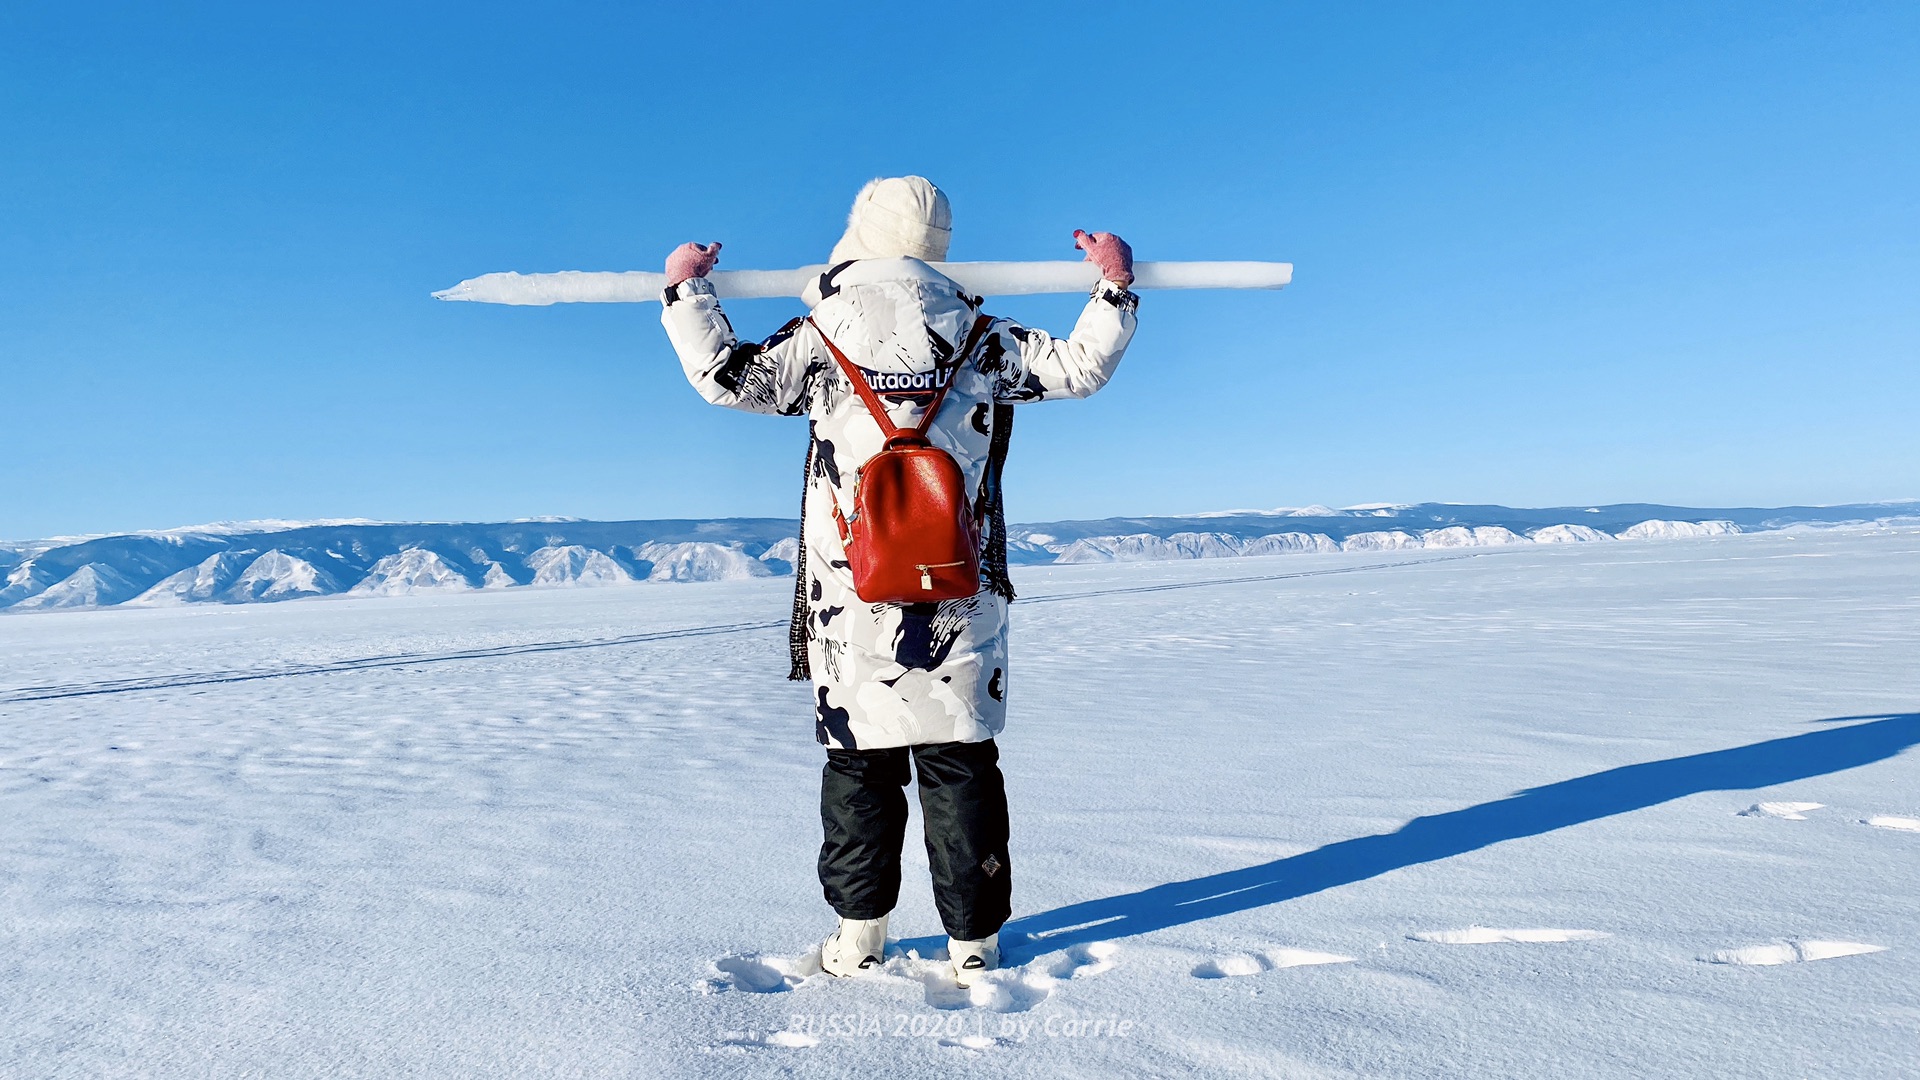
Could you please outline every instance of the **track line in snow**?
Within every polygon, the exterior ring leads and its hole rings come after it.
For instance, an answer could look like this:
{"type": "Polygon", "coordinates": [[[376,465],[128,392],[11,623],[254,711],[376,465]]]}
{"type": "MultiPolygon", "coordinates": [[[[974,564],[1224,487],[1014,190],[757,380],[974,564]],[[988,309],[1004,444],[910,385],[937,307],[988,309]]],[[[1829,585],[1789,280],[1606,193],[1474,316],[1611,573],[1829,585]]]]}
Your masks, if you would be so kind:
{"type": "Polygon", "coordinates": [[[773,622],[722,624],[627,635],[615,638],[535,642],[504,646],[433,653],[402,653],[276,668],[192,673],[92,683],[20,688],[0,693],[0,703],[37,701],[335,673],[517,655],[599,648],[786,627],[786,619],[773,622]]]}
{"type": "MultiPolygon", "coordinates": [[[[21,687],[0,691],[0,704],[21,703],[328,674],[519,655],[613,647],[679,639],[785,628],[789,624],[785,620],[722,624],[666,630],[608,638],[533,642],[485,648],[426,653],[395,653],[305,665],[199,672],[93,682],[21,687]]],[[[1440,557],[1295,572],[1022,597],[1020,604],[1035,604],[1109,596],[1316,577],[1460,560],[1493,553],[1489,551],[1440,557]]]]}

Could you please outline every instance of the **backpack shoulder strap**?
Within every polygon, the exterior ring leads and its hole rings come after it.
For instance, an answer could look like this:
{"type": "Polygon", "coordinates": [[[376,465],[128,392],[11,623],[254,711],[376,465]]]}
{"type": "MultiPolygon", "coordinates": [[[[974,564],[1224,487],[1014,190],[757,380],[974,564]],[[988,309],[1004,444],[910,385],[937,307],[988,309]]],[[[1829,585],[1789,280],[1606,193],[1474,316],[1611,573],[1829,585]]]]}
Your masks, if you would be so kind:
{"type": "Polygon", "coordinates": [[[946,382],[937,389],[933,399],[923,414],[914,432],[923,436],[929,429],[960,369],[972,354],[992,320],[990,316],[981,313],[976,319],[962,347],[955,352],[948,368],[950,373],[946,382]]]}

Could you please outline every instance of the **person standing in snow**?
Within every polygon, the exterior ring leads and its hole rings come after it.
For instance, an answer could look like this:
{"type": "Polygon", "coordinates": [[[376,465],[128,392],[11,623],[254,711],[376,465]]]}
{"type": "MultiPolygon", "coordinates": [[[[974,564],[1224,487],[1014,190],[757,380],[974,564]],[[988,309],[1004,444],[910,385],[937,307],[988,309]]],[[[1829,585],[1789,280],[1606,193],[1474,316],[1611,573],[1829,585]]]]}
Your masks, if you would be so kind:
{"type": "Polygon", "coordinates": [[[1010,915],[1011,877],[1007,800],[994,739],[1004,726],[1008,680],[1008,584],[999,481],[1015,404],[1089,396],[1110,380],[1135,329],[1131,250],[1112,234],[1075,232],[1075,243],[1103,275],[1068,339],[980,313],[982,302],[927,264],[945,260],[952,228],[948,198],[927,179],[910,176],[871,181],[857,195],[845,233],[804,298],[812,312],[758,343],[740,343],[707,281],[722,245],[683,244],[667,258],[662,321],[688,379],[708,403],[754,412],[810,418],[791,643],[794,678],[814,681],[815,738],[827,748],[820,803],[825,837],[818,861],[822,890],[841,921],[822,949],[822,968],[840,977],[879,967],[900,882],[910,762],[915,767],[934,889],[956,979],[962,986],[998,964],[998,932],[1010,915]],[[856,593],[838,508],[853,508],[855,471],[883,448],[883,430],[836,362],[831,345],[856,365],[896,425],[911,426],[936,405],[926,438],[956,461],[985,526],[981,590],[968,598],[931,603],[866,603],[856,593]]]}

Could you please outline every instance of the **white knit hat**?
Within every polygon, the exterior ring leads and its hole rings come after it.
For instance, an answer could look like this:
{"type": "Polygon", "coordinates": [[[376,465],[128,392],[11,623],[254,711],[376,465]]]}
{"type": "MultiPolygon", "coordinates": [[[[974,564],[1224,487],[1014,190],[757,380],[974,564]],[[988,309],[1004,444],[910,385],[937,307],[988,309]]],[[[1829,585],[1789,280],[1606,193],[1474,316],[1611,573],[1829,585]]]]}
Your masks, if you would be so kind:
{"type": "Polygon", "coordinates": [[[828,260],[831,265],[857,259],[909,257],[931,262],[945,260],[951,236],[951,208],[945,193],[921,176],[874,179],[862,187],[853,204],[845,234],[835,246],[828,260]]]}

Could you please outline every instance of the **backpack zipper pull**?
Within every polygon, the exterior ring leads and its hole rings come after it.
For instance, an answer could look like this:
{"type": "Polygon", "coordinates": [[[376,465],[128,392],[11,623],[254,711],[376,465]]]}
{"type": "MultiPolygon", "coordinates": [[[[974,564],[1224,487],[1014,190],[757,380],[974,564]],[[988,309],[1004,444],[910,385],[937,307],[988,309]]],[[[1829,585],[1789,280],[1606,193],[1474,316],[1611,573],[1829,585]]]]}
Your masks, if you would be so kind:
{"type": "Polygon", "coordinates": [[[915,568],[921,571],[921,583],[923,590],[930,591],[934,588],[930,570],[934,568],[943,568],[961,566],[966,565],[962,560],[939,564],[915,564],[915,568]]]}

